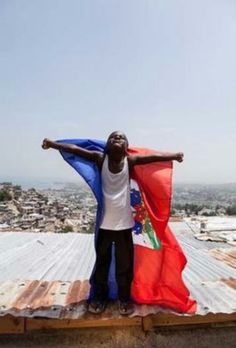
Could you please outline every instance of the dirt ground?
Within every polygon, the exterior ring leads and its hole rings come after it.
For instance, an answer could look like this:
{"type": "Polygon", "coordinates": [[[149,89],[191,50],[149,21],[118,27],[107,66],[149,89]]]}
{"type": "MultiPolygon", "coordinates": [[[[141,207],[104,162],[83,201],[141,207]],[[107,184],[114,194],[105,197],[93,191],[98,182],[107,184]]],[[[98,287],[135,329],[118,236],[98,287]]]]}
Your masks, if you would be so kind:
{"type": "Polygon", "coordinates": [[[153,347],[164,348],[185,348],[189,347],[194,348],[236,348],[236,327],[226,327],[222,328],[205,328],[183,329],[167,329],[159,331],[154,329],[145,334],[140,328],[117,328],[109,329],[105,328],[87,329],[76,329],[28,333],[24,335],[0,335],[0,348],[25,348],[29,347],[40,348],[54,347],[59,348],[64,348],[68,347],[73,348],[77,347],[86,348],[94,348],[99,347],[108,348],[145,348],[153,347]]]}

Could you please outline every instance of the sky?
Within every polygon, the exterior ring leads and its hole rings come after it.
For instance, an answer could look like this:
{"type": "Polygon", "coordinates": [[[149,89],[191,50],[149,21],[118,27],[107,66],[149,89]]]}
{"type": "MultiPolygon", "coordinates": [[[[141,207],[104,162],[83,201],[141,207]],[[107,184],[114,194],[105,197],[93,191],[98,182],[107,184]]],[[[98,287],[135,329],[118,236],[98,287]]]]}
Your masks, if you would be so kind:
{"type": "Polygon", "coordinates": [[[82,138],[106,139],[113,130],[125,131],[131,145],[172,152],[183,151],[185,156],[184,163],[174,163],[174,182],[236,183],[236,162],[235,158],[236,140],[236,2],[232,0],[149,0],[20,0],[0,0],[0,179],[27,178],[77,181],[79,176],[62,159],[56,150],[41,150],[42,138],[59,139],[82,138]]]}

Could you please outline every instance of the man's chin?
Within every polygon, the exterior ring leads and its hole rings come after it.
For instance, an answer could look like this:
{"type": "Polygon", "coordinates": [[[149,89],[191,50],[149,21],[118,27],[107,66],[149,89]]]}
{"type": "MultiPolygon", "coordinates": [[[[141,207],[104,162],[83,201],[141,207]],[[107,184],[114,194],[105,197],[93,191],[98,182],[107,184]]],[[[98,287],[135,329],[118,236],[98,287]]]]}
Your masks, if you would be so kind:
{"type": "Polygon", "coordinates": [[[123,145],[119,143],[113,143],[110,147],[110,148],[112,151],[121,152],[125,152],[125,149],[123,145]]]}

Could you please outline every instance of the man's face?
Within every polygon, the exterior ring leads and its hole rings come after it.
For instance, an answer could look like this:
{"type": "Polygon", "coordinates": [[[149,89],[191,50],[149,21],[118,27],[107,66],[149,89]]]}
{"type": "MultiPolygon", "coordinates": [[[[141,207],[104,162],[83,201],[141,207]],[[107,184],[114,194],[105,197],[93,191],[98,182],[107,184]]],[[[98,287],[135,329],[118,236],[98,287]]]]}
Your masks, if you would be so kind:
{"type": "Polygon", "coordinates": [[[108,151],[112,150],[113,151],[126,151],[128,147],[128,141],[126,135],[122,132],[118,131],[114,131],[116,132],[111,133],[107,141],[107,149],[108,151]]]}

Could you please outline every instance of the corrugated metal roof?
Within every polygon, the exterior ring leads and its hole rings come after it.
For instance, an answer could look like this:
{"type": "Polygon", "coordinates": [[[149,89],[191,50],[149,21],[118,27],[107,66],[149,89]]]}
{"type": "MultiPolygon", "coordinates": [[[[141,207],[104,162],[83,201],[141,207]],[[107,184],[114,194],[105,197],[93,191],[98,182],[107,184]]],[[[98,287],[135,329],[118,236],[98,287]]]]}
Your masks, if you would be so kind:
{"type": "Polygon", "coordinates": [[[191,293],[192,297],[197,300],[198,304],[197,314],[205,315],[210,312],[213,313],[234,313],[236,310],[236,290],[229,286],[225,280],[232,279],[236,279],[236,269],[233,267],[212,256],[214,249],[219,248],[223,251],[227,252],[227,250],[236,250],[236,248],[233,248],[226,243],[220,242],[200,241],[194,238],[194,234],[188,223],[184,222],[174,222],[170,224],[172,229],[181,245],[188,260],[188,262],[183,274],[184,279],[191,293]]]}
{"type": "Polygon", "coordinates": [[[11,281],[0,282],[0,315],[11,314],[15,316],[24,316],[31,317],[40,316],[39,313],[46,317],[58,318],[63,317],[66,312],[72,310],[72,308],[76,308],[77,317],[81,316],[85,311],[85,306],[83,302],[87,297],[89,292],[89,281],[82,281],[78,280],[73,282],[69,281],[64,282],[62,281],[27,281],[24,282],[11,280],[11,281]]]}
{"type": "Polygon", "coordinates": [[[185,220],[190,227],[194,232],[196,238],[202,241],[215,241],[220,242],[218,241],[226,242],[231,245],[236,246],[236,218],[228,217],[222,217],[216,216],[218,217],[198,217],[193,219],[191,218],[185,218],[185,220]]]}
{"type": "Polygon", "coordinates": [[[226,279],[224,280],[223,278],[223,282],[224,282],[228,285],[234,289],[236,289],[236,279],[229,278],[231,279],[226,279]]]}
{"type": "Polygon", "coordinates": [[[93,246],[94,242],[93,235],[69,233],[65,234],[43,233],[38,234],[32,233],[6,233],[0,233],[0,281],[21,279],[24,280],[45,280],[49,281],[60,280],[66,281],[85,280],[89,279],[95,260],[95,255],[93,246]]]}
{"type": "Polygon", "coordinates": [[[232,249],[225,250],[219,249],[214,249],[211,251],[211,255],[217,259],[222,261],[228,265],[234,268],[236,268],[236,248],[232,248],[232,249]]]}
{"type": "MultiPolygon", "coordinates": [[[[89,284],[88,280],[92,271],[95,259],[93,235],[72,233],[62,234],[42,233],[38,234],[30,233],[0,233],[0,317],[9,313],[15,316],[59,318],[66,318],[77,319],[84,315],[86,310],[85,300],[88,296],[89,290],[89,284]]],[[[206,242],[196,240],[189,225],[184,222],[172,222],[171,226],[188,259],[188,263],[183,273],[184,278],[193,298],[197,299],[198,305],[197,314],[205,315],[210,312],[215,313],[236,313],[236,271],[234,263],[226,264],[221,255],[217,261],[215,255],[223,254],[234,255],[236,248],[230,248],[226,243],[206,242]]],[[[171,312],[158,306],[136,305],[134,315],[143,316],[160,312],[171,312]]],[[[116,304],[109,306],[109,317],[118,316],[116,304]]],[[[108,315],[106,310],[104,318],[108,315]]]]}

